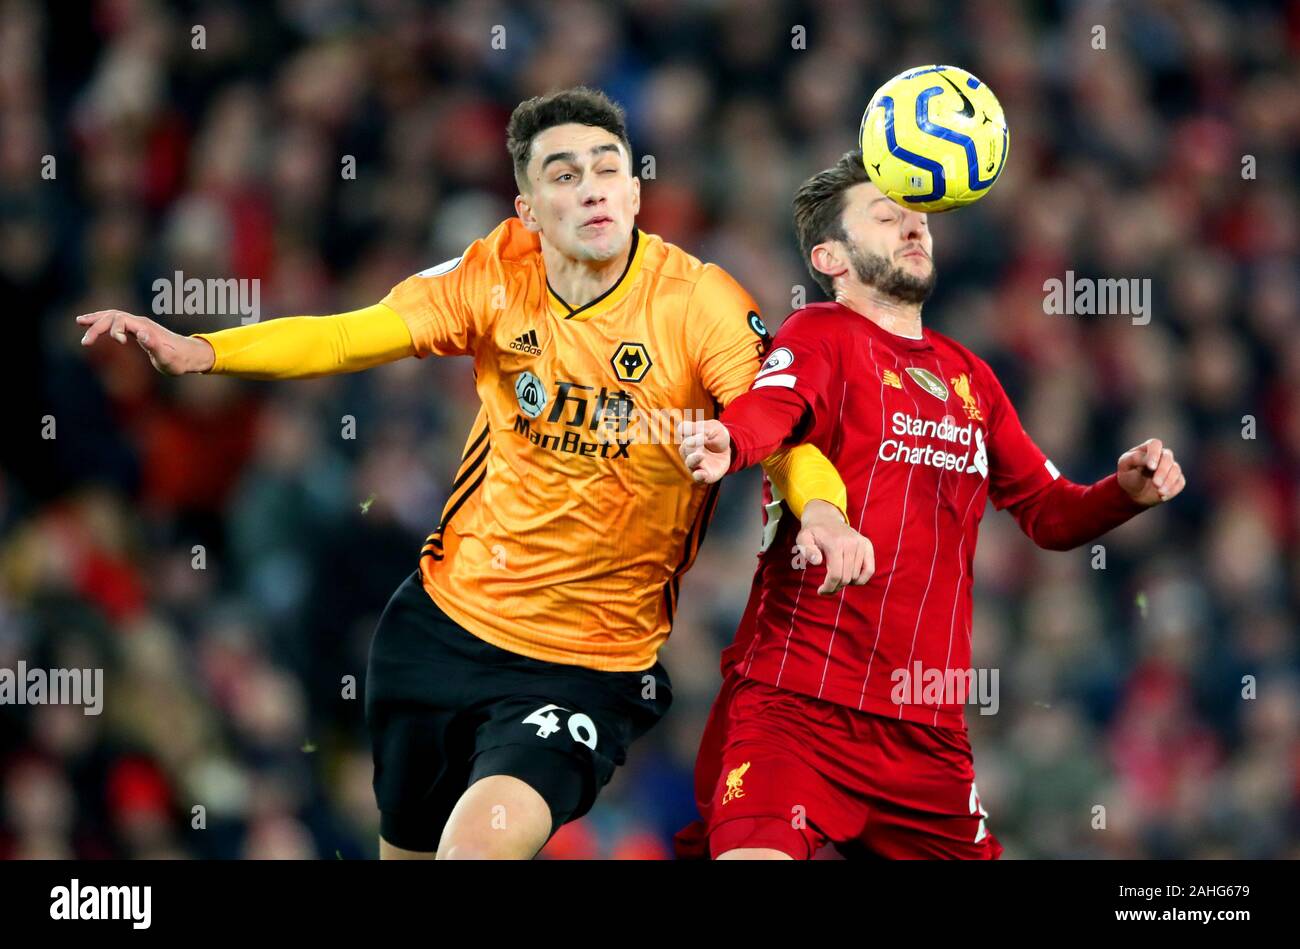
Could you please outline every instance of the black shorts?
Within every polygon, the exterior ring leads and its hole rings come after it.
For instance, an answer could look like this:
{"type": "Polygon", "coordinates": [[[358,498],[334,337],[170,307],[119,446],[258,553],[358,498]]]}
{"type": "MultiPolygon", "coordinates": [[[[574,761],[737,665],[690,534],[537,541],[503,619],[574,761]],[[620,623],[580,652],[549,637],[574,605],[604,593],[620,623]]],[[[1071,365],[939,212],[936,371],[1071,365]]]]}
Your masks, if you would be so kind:
{"type": "Polygon", "coordinates": [[[552,831],[586,814],[618,765],[625,763],[628,745],[653,727],[672,702],[670,679],[660,662],[643,672],[605,672],[533,659],[499,648],[471,634],[448,617],[424,590],[418,570],[400,586],[385,608],[372,642],[367,673],[365,708],[374,754],[374,788],[381,815],[381,836],[393,846],[416,851],[435,851],[452,808],[465,790],[482,777],[505,773],[527,782],[546,800],[552,812],[552,831]]]}

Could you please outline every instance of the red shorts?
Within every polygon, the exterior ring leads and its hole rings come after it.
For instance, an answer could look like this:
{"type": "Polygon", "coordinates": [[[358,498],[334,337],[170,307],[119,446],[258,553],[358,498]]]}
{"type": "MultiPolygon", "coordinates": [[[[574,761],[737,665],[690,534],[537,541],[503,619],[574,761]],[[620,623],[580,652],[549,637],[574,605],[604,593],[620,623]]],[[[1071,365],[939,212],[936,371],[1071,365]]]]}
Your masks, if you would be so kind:
{"type": "Polygon", "coordinates": [[[680,855],[690,857],[691,839],[707,833],[708,851],[714,857],[736,848],[773,848],[800,860],[810,858],[828,841],[845,855],[890,858],[996,859],[1004,849],[987,829],[987,817],[976,791],[972,751],[965,731],[897,721],[730,674],[712,710],[696,765],[696,790],[704,826],[678,835],[680,855]]]}

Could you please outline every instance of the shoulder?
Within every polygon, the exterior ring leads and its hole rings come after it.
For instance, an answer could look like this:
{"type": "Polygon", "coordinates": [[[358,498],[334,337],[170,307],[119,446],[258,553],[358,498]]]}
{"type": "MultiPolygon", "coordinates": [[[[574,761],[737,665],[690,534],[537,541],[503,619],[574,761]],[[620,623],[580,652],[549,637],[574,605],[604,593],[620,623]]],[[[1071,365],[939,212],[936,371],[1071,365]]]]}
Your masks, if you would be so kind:
{"type": "Polygon", "coordinates": [[[485,256],[505,264],[530,264],[539,258],[541,253],[540,236],[535,232],[531,231],[516,217],[511,217],[502,222],[480,242],[485,256]]]}
{"type": "Polygon", "coordinates": [[[657,235],[640,232],[645,245],[642,257],[642,271],[658,277],[665,289],[675,286],[695,297],[705,295],[739,296],[748,301],[749,295],[740,283],[724,268],[714,263],[704,261],[674,244],[667,242],[657,235]]]}
{"type": "Polygon", "coordinates": [[[642,245],[640,252],[643,272],[692,285],[699,281],[707,266],[698,258],[674,244],[668,242],[658,235],[638,229],[639,240],[642,245]]]}
{"type": "Polygon", "coordinates": [[[495,274],[533,263],[540,255],[540,243],[536,234],[527,230],[516,217],[504,221],[485,236],[474,241],[459,255],[414,274],[413,278],[434,278],[455,274],[463,278],[476,277],[486,273],[495,274]]]}
{"type": "Polygon", "coordinates": [[[673,314],[688,335],[697,345],[702,339],[729,340],[752,333],[762,339],[770,338],[757,304],[747,290],[724,268],[714,263],[706,262],[657,236],[642,234],[648,240],[642,267],[644,278],[653,281],[653,294],[659,304],[669,304],[662,311],[673,314]]]}

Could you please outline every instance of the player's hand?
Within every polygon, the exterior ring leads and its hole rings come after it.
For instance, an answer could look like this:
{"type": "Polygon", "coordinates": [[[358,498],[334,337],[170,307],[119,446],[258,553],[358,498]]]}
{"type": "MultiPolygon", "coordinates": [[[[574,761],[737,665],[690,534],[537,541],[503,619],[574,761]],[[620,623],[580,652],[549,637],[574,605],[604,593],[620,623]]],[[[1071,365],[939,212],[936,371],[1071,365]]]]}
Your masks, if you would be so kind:
{"type": "Polygon", "coordinates": [[[717,418],[699,421],[682,421],[678,427],[679,450],[694,481],[702,483],[716,483],[727,473],[731,462],[731,440],[726,428],[717,418]]]}
{"type": "Polygon", "coordinates": [[[1118,458],[1117,477],[1120,485],[1131,498],[1144,505],[1151,506],[1167,501],[1179,494],[1185,486],[1185,480],[1180,465],[1176,462],[1172,451],[1164,447],[1159,439],[1151,438],[1126,452],[1118,458]]]}
{"type": "Polygon", "coordinates": [[[849,526],[838,509],[830,503],[818,499],[806,503],[801,521],[802,528],[797,536],[793,552],[811,565],[826,564],[826,577],[817,592],[823,595],[830,595],[851,584],[862,585],[868,582],[874,572],[874,549],[870,541],[849,526]]]}
{"type": "Polygon", "coordinates": [[[83,346],[91,346],[105,333],[120,344],[126,344],[132,336],[148,356],[154,368],[165,374],[170,375],[208,371],[214,365],[215,355],[211,345],[204,340],[180,335],[145,317],[133,315],[119,310],[106,310],[78,316],[75,322],[87,328],[81,341],[83,346]]]}

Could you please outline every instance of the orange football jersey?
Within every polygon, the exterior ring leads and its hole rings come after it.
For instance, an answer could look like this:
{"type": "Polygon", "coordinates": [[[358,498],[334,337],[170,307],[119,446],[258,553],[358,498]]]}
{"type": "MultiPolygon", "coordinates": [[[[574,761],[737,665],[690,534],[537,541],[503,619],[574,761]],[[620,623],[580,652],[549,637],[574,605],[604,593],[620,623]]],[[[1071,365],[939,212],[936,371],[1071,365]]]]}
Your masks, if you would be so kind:
{"type": "Polygon", "coordinates": [[[575,309],[560,299],[547,284],[539,237],[511,218],[456,258],[404,280],[382,301],[405,319],[419,355],[472,355],[481,407],[440,522],[422,550],[421,569],[425,589],[448,615],[472,633],[502,648],[542,660],[614,671],[638,671],[650,667],[670,631],[680,578],[695,558],[716,502],[718,487],[695,484],[688,476],[674,437],[677,420],[708,418],[751,386],[769,339],[752,298],[725,272],[652,235],[635,230],[629,263],[615,286],[591,303],[575,309]]]}

